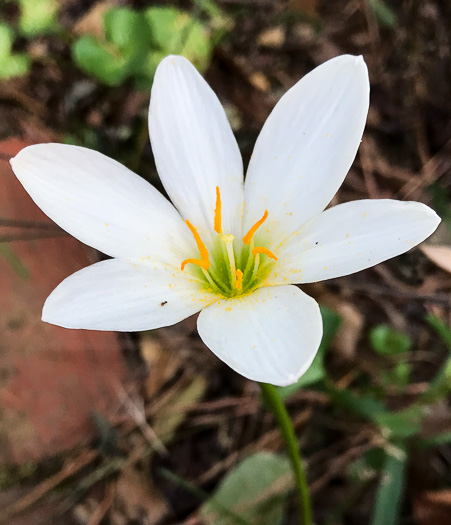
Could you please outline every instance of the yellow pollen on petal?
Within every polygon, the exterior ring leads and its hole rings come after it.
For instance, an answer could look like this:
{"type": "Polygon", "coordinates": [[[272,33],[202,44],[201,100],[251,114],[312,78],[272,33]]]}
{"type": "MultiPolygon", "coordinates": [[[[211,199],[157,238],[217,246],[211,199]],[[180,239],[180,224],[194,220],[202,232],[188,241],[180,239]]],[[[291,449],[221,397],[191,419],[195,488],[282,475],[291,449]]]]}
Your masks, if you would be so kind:
{"type": "Polygon", "coordinates": [[[255,233],[260,226],[264,223],[268,216],[268,212],[266,209],[261,219],[254,224],[243,238],[242,240],[244,244],[250,244],[255,233]]]}
{"type": "Polygon", "coordinates": [[[193,235],[197,245],[199,251],[202,259],[188,259],[184,260],[181,264],[181,270],[183,271],[187,263],[188,264],[195,264],[207,270],[210,265],[209,257],[209,253],[207,249],[200,236],[195,228],[190,222],[189,219],[185,221],[191,231],[193,235]]]}
{"type": "Polygon", "coordinates": [[[257,253],[262,253],[275,260],[279,260],[278,259],[271,251],[264,247],[256,247],[252,250],[252,254],[255,255],[259,254],[257,253]]]}
{"type": "Polygon", "coordinates": [[[242,290],[242,288],[243,272],[239,269],[237,269],[235,273],[236,273],[236,277],[237,279],[236,283],[236,287],[238,290],[242,290]]]}
{"type": "Polygon", "coordinates": [[[219,186],[216,186],[216,204],[215,208],[214,225],[214,230],[219,234],[223,233],[222,232],[222,208],[220,192],[219,186]]]}

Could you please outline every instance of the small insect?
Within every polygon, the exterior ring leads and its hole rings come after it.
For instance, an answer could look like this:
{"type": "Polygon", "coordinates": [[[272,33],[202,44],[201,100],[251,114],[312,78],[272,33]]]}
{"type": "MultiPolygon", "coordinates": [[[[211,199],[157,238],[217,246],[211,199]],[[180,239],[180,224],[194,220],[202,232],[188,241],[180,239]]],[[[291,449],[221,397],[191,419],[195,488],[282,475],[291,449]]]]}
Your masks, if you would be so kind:
{"type": "Polygon", "coordinates": [[[162,303],[161,301],[161,306],[162,306],[166,305],[168,301],[163,301],[162,303]]]}

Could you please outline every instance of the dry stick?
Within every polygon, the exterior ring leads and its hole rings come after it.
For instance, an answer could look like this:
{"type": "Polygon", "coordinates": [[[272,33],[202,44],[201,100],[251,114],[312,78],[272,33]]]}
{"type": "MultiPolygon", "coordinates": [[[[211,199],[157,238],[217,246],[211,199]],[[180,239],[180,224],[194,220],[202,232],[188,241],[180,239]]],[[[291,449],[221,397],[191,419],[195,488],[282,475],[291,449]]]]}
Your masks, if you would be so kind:
{"type": "Polygon", "coordinates": [[[98,452],[94,450],[90,450],[81,454],[77,459],[63,467],[59,472],[42,482],[30,492],[23,497],[7,510],[3,508],[4,513],[0,519],[0,523],[9,523],[12,516],[25,510],[34,504],[43,497],[47,493],[52,490],[57,486],[93,461],[98,456],[98,452]]]}
{"type": "MultiPolygon", "coordinates": [[[[275,428],[267,432],[255,443],[251,443],[242,449],[243,450],[233,452],[223,460],[218,462],[212,467],[199,476],[196,480],[196,484],[202,485],[210,481],[222,472],[232,467],[240,458],[248,456],[254,452],[265,448],[268,449],[275,450],[282,446],[282,441],[279,428],[275,428]]],[[[305,424],[309,418],[311,413],[311,409],[307,409],[293,419],[293,426],[297,429],[305,424]]]]}
{"type": "Polygon", "coordinates": [[[92,515],[87,525],[100,525],[101,522],[110,508],[113,504],[115,496],[116,487],[113,481],[109,486],[106,494],[104,498],[100,504],[92,515]]]}
{"type": "Polygon", "coordinates": [[[416,300],[441,304],[448,306],[451,306],[451,297],[446,294],[427,295],[423,294],[422,295],[412,292],[397,290],[390,288],[386,288],[375,285],[360,286],[349,282],[342,284],[333,282],[329,282],[328,285],[332,287],[337,287],[341,289],[347,289],[359,293],[363,293],[367,295],[371,295],[375,294],[380,295],[385,295],[391,297],[416,300]]]}
{"type": "Polygon", "coordinates": [[[22,220],[6,218],[0,218],[0,226],[13,227],[23,228],[27,229],[29,228],[34,229],[55,230],[62,231],[61,228],[54,223],[50,222],[39,221],[29,220],[22,220]]]}
{"type": "Polygon", "coordinates": [[[446,172],[448,168],[447,158],[448,156],[447,152],[451,149],[451,139],[449,139],[442,149],[433,156],[429,160],[422,168],[420,172],[420,176],[418,180],[413,179],[402,186],[398,193],[399,194],[406,198],[419,189],[430,183],[434,182],[436,180],[446,172]],[[443,165],[439,172],[438,169],[442,162],[443,165]]]}
{"type": "Polygon", "coordinates": [[[55,230],[56,231],[42,232],[37,232],[35,233],[31,232],[27,232],[19,234],[13,234],[0,236],[0,243],[14,242],[18,241],[33,240],[48,239],[50,238],[61,237],[69,235],[67,232],[63,231],[55,230]]]}
{"type": "Polygon", "coordinates": [[[317,492],[323,488],[331,480],[338,474],[343,471],[344,467],[354,458],[361,455],[368,450],[374,447],[375,442],[374,438],[365,443],[350,449],[330,464],[328,464],[328,468],[324,474],[310,485],[311,494],[317,492]]]}

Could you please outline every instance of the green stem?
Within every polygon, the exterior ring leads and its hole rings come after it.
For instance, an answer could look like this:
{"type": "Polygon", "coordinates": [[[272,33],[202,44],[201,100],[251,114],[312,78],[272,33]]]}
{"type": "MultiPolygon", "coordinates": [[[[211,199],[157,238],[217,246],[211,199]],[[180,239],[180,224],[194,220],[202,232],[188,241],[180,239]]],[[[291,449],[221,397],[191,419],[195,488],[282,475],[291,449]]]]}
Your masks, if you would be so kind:
{"type": "Polygon", "coordinates": [[[292,466],[298,491],[298,498],[301,509],[302,521],[302,525],[312,525],[312,512],[308,485],[300,451],[292,423],[284,404],[275,386],[264,383],[259,383],[263,397],[267,405],[272,411],[276,419],[282,434],[285,444],[292,466]]]}

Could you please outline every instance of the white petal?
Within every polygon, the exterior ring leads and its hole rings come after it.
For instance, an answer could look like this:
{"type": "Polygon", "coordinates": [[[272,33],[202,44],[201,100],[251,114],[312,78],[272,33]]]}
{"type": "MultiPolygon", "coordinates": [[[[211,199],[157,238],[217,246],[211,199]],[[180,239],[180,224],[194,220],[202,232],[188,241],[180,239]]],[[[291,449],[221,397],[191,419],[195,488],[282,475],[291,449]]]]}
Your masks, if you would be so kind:
{"type": "Polygon", "coordinates": [[[216,186],[219,186],[222,200],[222,223],[224,232],[238,234],[237,228],[241,226],[243,195],[243,172],[241,155],[224,111],[217,97],[191,63],[179,56],[169,56],[162,61],[158,67],[153,84],[149,112],[149,126],[151,143],[158,171],[166,191],[184,218],[190,220],[199,230],[201,236],[211,235],[213,231],[216,196],[216,186]]]}
{"type": "Polygon", "coordinates": [[[252,380],[283,386],[294,383],[309,367],[318,350],[322,335],[322,321],[317,302],[294,286],[277,286],[261,288],[248,295],[231,299],[220,300],[202,311],[198,319],[198,331],[203,341],[217,356],[238,373],[252,380]]]}
{"type": "Polygon", "coordinates": [[[43,321],[68,328],[97,330],[134,331],[148,330],[177,323],[212,303],[217,297],[201,289],[199,283],[177,269],[169,265],[141,259],[111,259],[93,265],[77,272],[66,279],[52,292],[45,302],[42,317],[43,321]]]}
{"type": "Polygon", "coordinates": [[[367,69],[362,57],[343,55],[322,64],[304,77],[282,97],[267,120],[258,138],[250,163],[245,184],[245,206],[244,231],[247,231],[268,209],[269,217],[264,226],[272,231],[273,241],[281,241],[319,213],[324,210],[342,183],[355,157],[364,129],[369,103],[369,83],[367,69]]]}
{"type": "Polygon", "coordinates": [[[143,179],[112,159],[90,149],[62,144],[40,144],[24,148],[11,162],[14,172],[34,201],[47,215],[64,229],[81,241],[109,255],[119,257],[137,257],[146,256],[157,257],[162,261],[180,264],[192,243],[192,235],[175,209],[159,192],[143,179]]]}
{"type": "Polygon", "coordinates": [[[268,280],[268,284],[309,283],[342,276],[354,273],[406,252],[430,236],[440,223],[440,219],[435,212],[425,205],[417,202],[403,202],[392,200],[361,200],[338,205],[325,211],[286,241],[279,251],[279,263],[268,280]]]}

